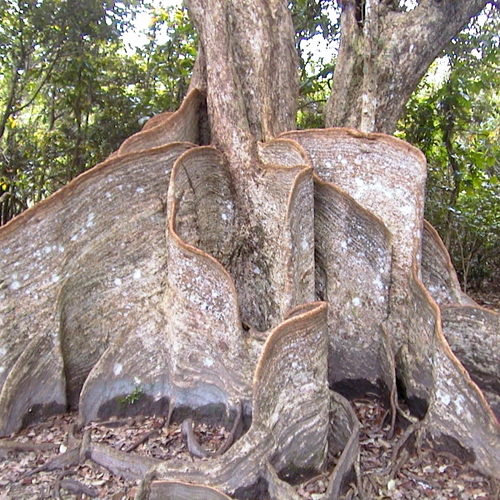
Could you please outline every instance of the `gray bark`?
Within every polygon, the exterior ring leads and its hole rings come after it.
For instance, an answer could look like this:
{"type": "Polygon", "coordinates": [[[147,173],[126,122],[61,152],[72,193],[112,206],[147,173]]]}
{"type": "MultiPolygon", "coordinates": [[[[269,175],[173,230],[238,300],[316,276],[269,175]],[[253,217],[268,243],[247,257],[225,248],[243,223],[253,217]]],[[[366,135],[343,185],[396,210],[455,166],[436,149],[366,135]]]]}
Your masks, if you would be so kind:
{"type": "Polygon", "coordinates": [[[238,151],[240,156],[252,154],[247,150],[252,141],[266,141],[287,130],[294,129],[298,91],[297,55],[294,45],[291,16],[285,3],[280,0],[230,0],[226,1],[212,0],[186,0],[190,15],[199,33],[202,52],[202,63],[196,70],[196,75],[204,74],[206,81],[204,85],[197,81],[198,87],[206,87],[209,114],[214,144],[226,153],[234,157],[238,151]]]}
{"type": "MultiPolygon", "coordinates": [[[[487,401],[497,403],[499,374],[464,355],[462,359],[490,393],[487,400],[451,350],[443,334],[440,305],[461,301],[445,319],[449,338],[469,340],[479,323],[487,339],[478,352],[482,355],[498,338],[498,315],[467,309],[445,250],[435,233],[424,229],[423,209],[426,162],[420,151],[393,137],[345,129],[287,132],[274,139],[274,135],[293,126],[296,87],[289,15],[284,1],[189,0],[203,48],[192,88],[178,112],[158,116],[125,143],[111,158],[0,229],[0,436],[19,430],[29,415],[42,416],[78,404],[80,422],[125,412],[118,401],[140,388],[142,411],[212,419],[227,424],[241,407],[250,428],[226,453],[199,462],[153,462],[90,443],[90,457],[115,473],[144,479],[140,498],[224,498],[242,495],[280,500],[297,500],[297,493],[281,478],[312,474],[324,469],[328,450],[341,454],[324,498],[338,500],[358,458],[359,425],[346,398],[328,389],[389,392],[395,413],[396,373],[404,387],[408,404],[423,421],[420,426],[438,443],[456,442],[478,469],[493,477],[500,478],[500,426],[487,401]],[[421,267],[422,253],[433,260],[421,267]]],[[[365,93],[377,92],[379,80],[370,80],[376,59],[361,67],[361,80],[365,93]]],[[[371,128],[377,107],[366,101],[364,126],[371,128]]],[[[368,31],[373,42],[384,30],[374,16],[368,31]]],[[[374,1],[367,10],[370,16],[381,6],[374,1]]],[[[458,352],[468,349],[455,340],[458,352]]]]}
{"type": "Polygon", "coordinates": [[[453,1],[421,0],[416,8],[408,12],[393,11],[384,0],[344,0],[342,4],[341,27],[341,42],[334,74],[334,82],[331,96],[327,104],[325,120],[327,126],[344,126],[357,128],[367,132],[393,132],[406,103],[430,65],[455,35],[487,4],[488,0],[461,0],[453,1]]]}

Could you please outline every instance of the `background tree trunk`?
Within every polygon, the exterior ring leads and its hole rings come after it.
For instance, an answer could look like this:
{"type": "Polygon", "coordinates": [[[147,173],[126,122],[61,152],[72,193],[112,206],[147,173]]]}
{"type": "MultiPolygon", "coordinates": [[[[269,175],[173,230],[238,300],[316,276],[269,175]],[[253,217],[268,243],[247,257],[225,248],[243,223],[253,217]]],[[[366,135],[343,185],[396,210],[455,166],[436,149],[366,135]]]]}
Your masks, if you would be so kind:
{"type": "Polygon", "coordinates": [[[334,73],[334,82],[331,96],[327,104],[325,120],[327,126],[344,126],[357,128],[367,132],[377,132],[392,133],[406,103],[430,65],[454,36],[487,4],[487,0],[460,0],[452,2],[433,0],[422,0],[414,10],[402,12],[395,9],[392,3],[381,0],[342,0],[341,41],[334,73]]]}

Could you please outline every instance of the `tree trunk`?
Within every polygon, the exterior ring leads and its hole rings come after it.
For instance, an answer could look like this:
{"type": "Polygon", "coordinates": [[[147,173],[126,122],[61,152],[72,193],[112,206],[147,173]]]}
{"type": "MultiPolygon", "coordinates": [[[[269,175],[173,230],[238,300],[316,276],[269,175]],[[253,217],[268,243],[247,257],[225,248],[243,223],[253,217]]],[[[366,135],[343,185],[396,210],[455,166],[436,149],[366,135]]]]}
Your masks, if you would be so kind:
{"type": "Polygon", "coordinates": [[[455,35],[487,4],[488,0],[461,0],[450,2],[435,0],[420,0],[416,8],[408,12],[402,12],[395,9],[390,2],[382,0],[342,0],[341,41],[334,73],[334,82],[331,96],[327,104],[325,120],[327,126],[345,126],[357,128],[366,132],[379,132],[390,133],[394,131],[406,103],[430,65],[455,35]]]}
{"type": "Polygon", "coordinates": [[[340,458],[328,475],[325,498],[336,499],[345,493],[359,460],[359,424],[347,398],[375,392],[385,398],[396,418],[398,390],[421,421],[417,427],[437,445],[451,445],[487,475],[500,478],[500,427],[488,403],[498,410],[498,370],[489,345],[498,339],[498,315],[482,313],[460,290],[445,247],[423,218],[426,163],[421,152],[394,137],[342,129],[291,132],[297,92],[291,23],[285,2],[190,0],[189,5],[200,36],[202,50],[190,91],[178,111],[157,116],[107,160],[0,229],[1,286],[0,291],[0,433],[8,436],[30,420],[71,407],[78,407],[80,423],[128,412],[119,402],[134,392],[142,394],[134,409],[178,419],[189,417],[232,425],[243,413],[243,435],[224,453],[206,460],[161,463],[89,443],[87,451],[91,459],[126,477],[144,480],[137,498],[266,498],[295,500],[299,497],[289,483],[326,470],[328,452],[340,458]],[[474,383],[443,337],[443,324],[465,366],[471,370],[474,383]],[[469,356],[472,341],[482,348],[482,364],[469,356]],[[476,339],[471,332],[480,324],[485,336],[476,339]]]}

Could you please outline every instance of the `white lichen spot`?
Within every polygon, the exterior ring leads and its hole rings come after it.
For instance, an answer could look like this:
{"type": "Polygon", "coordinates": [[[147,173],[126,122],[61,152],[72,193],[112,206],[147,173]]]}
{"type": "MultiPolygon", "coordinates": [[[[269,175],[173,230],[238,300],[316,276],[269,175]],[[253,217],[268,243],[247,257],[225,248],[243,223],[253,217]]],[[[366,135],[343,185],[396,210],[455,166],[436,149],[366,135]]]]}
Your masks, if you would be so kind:
{"type": "Polygon", "coordinates": [[[133,272],[132,278],[136,280],[140,279],[142,277],[142,273],[141,270],[137,269],[133,272]]]}
{"type": "Polygon", "coordinates": [[[361,156],[362,155],[358,155],[354,160],[354,164],[358,166],[362,165],[363,163],[361,156]]]}
{"type": "Polygon", "coordinates": [[[228,215],[224,213],[222,213],[221,216],[222,220],[227,221],[228,219],[228,215]]]}
{"type": "Polygon", "coordinates": [[[4,373],[6,370],[7,369],[3,366],[0,366],[0,374],[4,373]]]}
{"type": "Polygon", "coordinates": [[[115,278],[114,281],[115,286],[121,286],[122,284],[122,280],[119,278],[115,278]]]}
{"type": "Polygon", "coordinates": [[[255,267],[253,271],[255,272],[253,273],[259,275],[261,274],[261,270],[257,267],[255,267]]]}
{"type": "Polygon", "coordinates": [[[17,290],[19,289],[21,285],[19,281],[16,280],[12,282],[9,287],[12,290],[17,290]]]}
{"type": "Polygon", "coordinates": [[[52,250],[52,247],[50,246],[45,246],[43,250],[45,254],[49,254],[52,250]]]}
{"type": "Polygon", "coordinates": [[[24,279],[25,281],[29,279],[30,277],[30,275],[29,274],[25,274],[23,277],[23,281],[24,279]]]}
{"type": "Polygon", "coordinates": [[[352,303],[355,307],[359,307],[361,304],[361,299],[357,297],[356,297],[352,299],[352,303]]]}
{"type": "Polygon", "coordinates": [[[61,244],[58,248],[59,253],[63,253],[65,249],[64,248],[61,244]]]}
{"type": "Polygon", "coordinates": [[[111,199],[112,195],[110,192],[106,192],[105,195],[107,199],[111,199]]]}
{"type": "Polygon", "coordinates": [[[89,228],[94,226],[94,222],[95,214],[93,213],[89,213],[87,217],[87,220],[85,225],[89,228]]]}
{"type": "Polygon", "coordinates": [[[140,187],[139,187],[137,188],[136,189],[136,193],[141,194],[145,192],[144,188],[140,187]]]}
{"type": "Polygon", "coordinates": [[[113,372],[115,376],[116,376],[120,375],[123,369],[123,365],[119,363],[116,363],[113,368],[113,372]]]}
{"type": "Polygon", "coordinates": [[[325,164],[326,167],[330,169],[332,168],[332,163],[330,161],[326,161],[325,164]]]}
{"type": "Polygon", "coordinates": [[[7,353],[7,349],[5,347],[1,347],[3,348],[0,348],[0,356],[5,356],[7,353]]]}
{"type": "Polygon", "coordinates": [[[212,367],[214,364],[214,360],[211,358],[206,358],[203,360],[203,364],[207,367],[212,367]]]}
{"type": "Polygon", "coordinates": [[[303,251],[304,251],[308,250],[309,246],[308,241],[304,239],[303,241],[302,239],[301,247],[303,251]]]}
{"type": "Polygon", "coordinates": [[[51,281],[52,283],[56,283],[60,280],[60,276],[56,274],[55,274],[51,276],[51,281]]]}
{"type": "Polygon", "coordinates": [[[445,406],[448,406],[449,405],[451,401],[451,397],[447,394],[444,393],[440,390],[439,389],[436,393],[436,398],[440,400],[445,406]]]}
{"type": "Polygon", "coordinates": [[[72,241],[76,241],[78,237],[78,236],[79,235],[75,234],[69,239],[72,241]]]}
{"type": "Polygon", "coordinates": [[[140,385],[141,383],[141,379],[135,376],[134,379],[134,381],[136,385],[140,385]]]}
{"type": "Polygon", "coordinates": [[[360,177],[356,178],[354,182],[355,184],[355,188],[357,192],[362,192],[366,187],[365,183],[360,177]]]}
{"type": "Polygon", "coordinates": [[[463,408],[463,404],[465,401],[463,396],[462,395],[458,395],[454,401],[454,402],[457,412],[459,415],[463,414],[464,410],[463,408]]]}
{"type": "Polygon", "coordinates": [[[413,207],[410,205],[401,205],[400,208],[400,213],[407,217],[413,214],[413,207]]]}

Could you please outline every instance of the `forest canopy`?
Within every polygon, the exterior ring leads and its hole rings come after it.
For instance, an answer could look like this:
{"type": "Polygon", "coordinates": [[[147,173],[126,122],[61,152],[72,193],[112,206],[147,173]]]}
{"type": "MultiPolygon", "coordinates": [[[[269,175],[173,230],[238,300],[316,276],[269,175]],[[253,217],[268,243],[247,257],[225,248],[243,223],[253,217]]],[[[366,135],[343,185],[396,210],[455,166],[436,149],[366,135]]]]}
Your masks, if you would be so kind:
{"type": "MultiPolygon", "coordinates": [[[[27,208],[46,197],[78,175],[103,160],[119,147],[125,138],[138,131],[147,119],[156,114],[177,109],[186,93],[196,56],[196,34],[185,9],[178,7],[161,8],[142,1],[113,2],[45,0],[41,2],[1,0],[0,49],[0,224],[4,224],[27,208]],[[144,30],[146,43],[129,47],[126,34],[137,27],[134,20],[139,13],[149,16],[150,24],[144,30]]],[[[500,102],[500,11],[489,4],[482,13],[471,21],[433,64],[407,105],[405,114],[398,124],[396,135],[415,145],[425,153],[428,163],[426,217],[438,230],[449,249],[463,286],[467,290],[491,285],[500,272],[500,154],[499,150],[500,102]]],[[[324,106],[331,91],[336,49],[339,39],[339,6],[327,0],[298,0],[289,3],[295,27],[301,77],[298,128],[324,127],[324,106]],[[330,47],[328,51],[318,51],[318,45],[330,47]]],[[[413,9],[412,2],[400,2],[399,9],[413,9]]]]}

